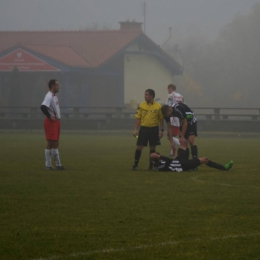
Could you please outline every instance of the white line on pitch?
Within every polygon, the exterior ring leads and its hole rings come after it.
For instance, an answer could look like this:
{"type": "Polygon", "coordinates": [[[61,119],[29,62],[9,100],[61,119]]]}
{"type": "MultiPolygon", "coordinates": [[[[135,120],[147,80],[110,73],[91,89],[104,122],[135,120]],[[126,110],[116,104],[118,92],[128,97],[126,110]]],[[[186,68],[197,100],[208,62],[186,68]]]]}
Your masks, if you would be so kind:
{"type": "Polygon", "coordinates": [[[260,233],[254,233],[250,234],[245,234],[231,235],[219,237],[214,237],[201,239],[199,238],[191,240],[179,241],[170,241],[162,242],[155,244],[148,245],[132,246],[121,248],[113,248],[107,249],[95,250],[87,252],[79,252],[67,255],[68,256],[61,256],[63,255],[58,256],[44,257],[32,259],[33,260],[54,260],[63,258],[83,256],[87,256],[97,254],[107,253],[120,252],[135,250],[142,249],[157,247],[161,246],[174,245],[182,243],[187,243],[199,241],[202,241],[206,239],[211,240],[221,240],[233,238],[250,237],[256,236],[260,236],[260,233]]]}
{"type": "MultiPolygon", "coordinates": [[[[213,175],[216,173],[212,173],[210,174],[204,174],[192,177],[190,178],[194,181],[200,182],[203,183],[207,183],[215,185],[225,186],[232,187],[245,187],[245,185],[238,185],[234,184],[222,183],[215,182],[203,180],[198,179],[201,177],[213,175]]],[[[260,187],[258,186],[254,186],[250,185],[251,188],[254,188],[259,189],[260,187]]]]}

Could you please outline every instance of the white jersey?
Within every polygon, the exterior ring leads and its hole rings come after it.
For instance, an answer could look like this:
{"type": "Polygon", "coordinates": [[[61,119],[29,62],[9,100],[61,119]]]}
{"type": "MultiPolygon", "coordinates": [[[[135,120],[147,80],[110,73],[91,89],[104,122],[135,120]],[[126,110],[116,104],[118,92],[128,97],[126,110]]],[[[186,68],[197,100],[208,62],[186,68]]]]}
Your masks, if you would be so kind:
{"type": "MultiPolygon", "coordinates": [[[[177,103],[179,103],[183,102],[183,96],[180,94],[176,92],[172,92],[172,93],[168,95],[166,103],[167,105],[172,107],[174,105],[177,103]]],[[[180,123],[178,118],[176,117],[171,117],[170,120],[172,126],[180,127],[180,123]]]]}
{"type": "Polygon", "coordinates": [[[49,91],[46,95],[42,104],[43,105],[47,107],[50,114],[52,116],[56,117],[57,119],[61,119],[60,112],[58,97],[56,95],[49,91]]]}
{"type": "Polygon", "coordinates": [[[183,96],[176,92],[172,92],[172,93],[168,95],[166,103],[168,106],[172,106],[176,104],[176,103],[180,103],[183,102],[183,96]]]}

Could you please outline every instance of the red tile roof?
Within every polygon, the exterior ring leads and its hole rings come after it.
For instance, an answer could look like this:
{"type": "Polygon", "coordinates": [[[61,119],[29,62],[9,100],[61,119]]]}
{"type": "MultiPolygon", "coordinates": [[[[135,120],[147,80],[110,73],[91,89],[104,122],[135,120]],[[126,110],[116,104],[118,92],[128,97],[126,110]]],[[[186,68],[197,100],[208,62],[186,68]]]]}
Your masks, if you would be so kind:
{"type": "Polygon", "coordinates": [[[37,31],[39,32],[28,31],[0,32],[0,53],[13,47],[18,46],[22,47],[22,46],[66,64],[70,66],[81,67],[97,67],[99,66],[124,48],[140,35],[142,32],[138,30],[119,30],[117,31],[37,31]]]}
{"type": "Polygon", "coordinates": [[[24,45],[26,48],[50,57],[54,59],[70,66],[85,67],[89,67],[91,66],[89,62],[88,62],[84,59],[70,47],[56,46],[33,45],[24,45]]]}

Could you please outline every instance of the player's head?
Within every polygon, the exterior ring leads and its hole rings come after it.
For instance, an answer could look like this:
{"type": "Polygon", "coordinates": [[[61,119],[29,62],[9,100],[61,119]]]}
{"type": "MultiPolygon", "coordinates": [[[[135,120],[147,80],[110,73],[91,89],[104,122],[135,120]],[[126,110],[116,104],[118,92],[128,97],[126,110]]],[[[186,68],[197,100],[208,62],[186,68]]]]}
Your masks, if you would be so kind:
{"type": "Polygon", "coordinates": [[[60,87],[59,83],[56,79],[53,79],[49,80],[48,86],[50,91],[53,91],[55,93],[59,92],[60,87]]]}
{"type": "Polygon", "coordinates": [[[167,105],[163,105],[161,109],[163,116],[170,117],[172,113],[172,107],[171,107],[167,105]]]}
{"type": "Polygon", "coordinates": [[[151,89],[147,89],[145,92],[145,101],[150,102],[152,102],[155,96],[155,91],[151,89]]]}
{"type": "Polygon", "coordinates": [[[161,154],[157,152],[150,154],[150,157],[154,165],[158,165],[160,161],[160,157],[159,156],[157,156],[161,154]]]}
{"type": "Polygon", "coordinates": [[[171,93],[176,91],[176,85],[173,84],[169,84],[167,88],[168,89],[168,93],[171,94],[171,93]]]}

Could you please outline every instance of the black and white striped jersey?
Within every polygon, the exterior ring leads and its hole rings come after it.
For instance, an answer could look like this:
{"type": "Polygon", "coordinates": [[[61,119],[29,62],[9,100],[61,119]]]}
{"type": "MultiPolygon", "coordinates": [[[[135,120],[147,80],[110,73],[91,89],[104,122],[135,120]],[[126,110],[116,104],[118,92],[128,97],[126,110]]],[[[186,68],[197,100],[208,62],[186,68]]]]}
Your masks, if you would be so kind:
{"type": "MultiPolygon", "coordinates": [[[[180,122],[184,119],[186,118],[188,122],[189,125],[192,125],[196,123],[197,121],[197,120],[193,112],[186,104],[182,103],[178,103],[172,106],[173,110],[172,116],[174,117],[178,117],[180,120],[180,122]]],[[[168,122],[170,121],[170,117],[165,117],[166,122],[168,122]]]]}
{"type": "Polygon", "coordinates": [[[163,156],[160,156],[160,163],[159,161],[158,165],[154,165],[154,168],[159,171],[167,171],[178,172],[182,172],[183,170],[182,166],[179,160],[175,159],[171,159],[163,156]]]}

